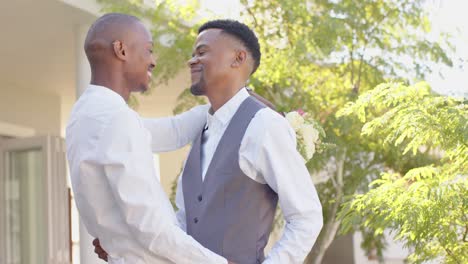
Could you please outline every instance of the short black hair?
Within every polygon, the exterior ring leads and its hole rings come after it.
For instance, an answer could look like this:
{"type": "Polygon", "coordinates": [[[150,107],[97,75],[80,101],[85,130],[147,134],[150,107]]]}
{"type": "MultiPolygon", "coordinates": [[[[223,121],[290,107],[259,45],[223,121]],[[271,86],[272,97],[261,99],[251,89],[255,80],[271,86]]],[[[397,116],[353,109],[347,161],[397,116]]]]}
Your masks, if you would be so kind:
{"type": "Polygon", "coordinates": [[[221,29],[223,32],[233,36],[242,42],[251,54],[254,60],[254,67],[252,71],[252,75],[256,71],[260,64],[261,56],[260,46],[258,39],[253,31],[246,25],[242,23],[235,20],[225,19],[215,20],[209,21],[202,25],[198,30],[199,34],[204,31],[208,29],[221,29]]]}

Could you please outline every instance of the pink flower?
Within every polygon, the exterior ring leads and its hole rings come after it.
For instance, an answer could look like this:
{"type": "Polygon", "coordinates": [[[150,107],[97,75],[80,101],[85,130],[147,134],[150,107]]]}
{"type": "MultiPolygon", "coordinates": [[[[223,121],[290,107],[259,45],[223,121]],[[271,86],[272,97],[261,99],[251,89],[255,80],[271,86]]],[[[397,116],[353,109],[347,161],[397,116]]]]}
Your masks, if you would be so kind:
{"type": "Polygon", "coordinates": [[[302,116],[306,115],[305,114],[305,111],[301,109],[297,109],[299,110],[295,110],[302,116]]]}

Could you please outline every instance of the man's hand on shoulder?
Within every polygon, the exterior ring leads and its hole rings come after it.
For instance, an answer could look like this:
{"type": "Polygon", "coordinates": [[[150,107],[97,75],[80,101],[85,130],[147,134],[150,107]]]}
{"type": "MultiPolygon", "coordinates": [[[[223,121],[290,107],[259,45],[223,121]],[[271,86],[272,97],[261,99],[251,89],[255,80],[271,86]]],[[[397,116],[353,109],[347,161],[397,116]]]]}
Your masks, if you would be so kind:
{"type": "Polygon", "coordinates": [[[277,112],[283,116],[284,116],[284,114],[280,112],[277,111],[275,106],[269,101],[263,97],[259,95],[249,88],[247,90],[251,96],[255,97],[258,100],[273,110],[277,112]]]}

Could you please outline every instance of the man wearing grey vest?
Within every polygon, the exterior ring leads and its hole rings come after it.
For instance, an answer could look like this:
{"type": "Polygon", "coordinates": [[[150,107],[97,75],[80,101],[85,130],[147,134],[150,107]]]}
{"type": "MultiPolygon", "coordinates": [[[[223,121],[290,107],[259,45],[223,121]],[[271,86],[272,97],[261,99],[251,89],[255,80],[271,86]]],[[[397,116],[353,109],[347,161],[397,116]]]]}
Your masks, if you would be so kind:
{"type": "Polygon", "coordinates": [[[212,105],[207,117],[205,127],[194,141],[177,188],[176,202],[179,209],[177,216],[182,228],[204,246],[216,253],[239,264],[270,263],[282,264],[291,263],[302,263],[315,242],[323,224],[321,205],[307,169],[296,147],[295,133],[286,120],[280,115],[250,95],[245,87],[250,75],[254,73],[259,65],[261,55],[257,36],[245,25],[233,20],[215,20],[206,23],[200,27],[192,56],[188,63],[191,70],[191,90],[194,95],[206,95],[212,105]],[[273,247],[270,253],[265,258],[264,251],[271,231],[278,200],[286,224],[281,238],[273,247]]]}

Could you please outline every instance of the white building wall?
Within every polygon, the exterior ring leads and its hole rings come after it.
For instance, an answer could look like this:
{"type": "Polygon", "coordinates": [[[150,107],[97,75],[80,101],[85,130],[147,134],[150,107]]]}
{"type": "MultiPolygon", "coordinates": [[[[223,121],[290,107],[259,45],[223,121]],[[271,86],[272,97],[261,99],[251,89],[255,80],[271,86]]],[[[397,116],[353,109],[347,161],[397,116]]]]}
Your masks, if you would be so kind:
{"type": "MultiPolygon", "coordinates": [[[[60,130],[61,126],[60,119],[60,114],[61,108],[60,97],[56,95],[42,91],[35,90],[31,90],[27,87],[19,87],[14,84],[2,83],[0,80],[0,122],[6,123],[34,130],[36,135],[45,135],[49,134],[54,135],[60,135],[60,130]]],[[[16,135],[8,135],[12,136],[16,135]]]]}

